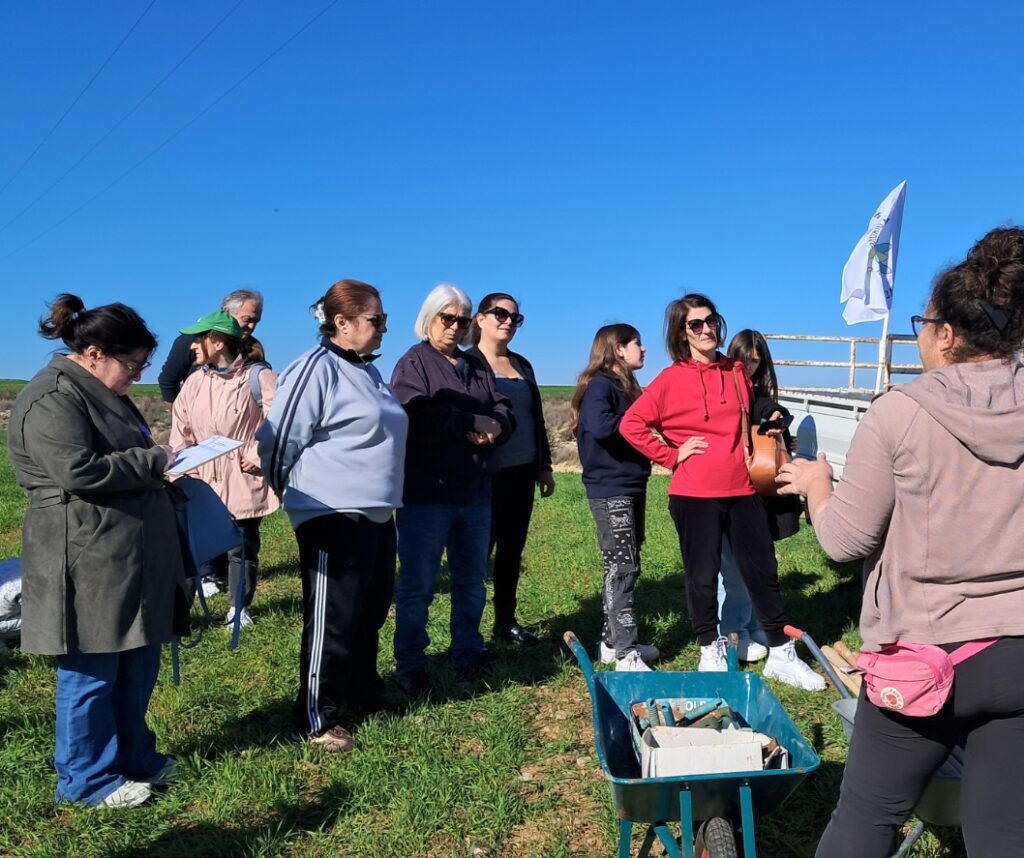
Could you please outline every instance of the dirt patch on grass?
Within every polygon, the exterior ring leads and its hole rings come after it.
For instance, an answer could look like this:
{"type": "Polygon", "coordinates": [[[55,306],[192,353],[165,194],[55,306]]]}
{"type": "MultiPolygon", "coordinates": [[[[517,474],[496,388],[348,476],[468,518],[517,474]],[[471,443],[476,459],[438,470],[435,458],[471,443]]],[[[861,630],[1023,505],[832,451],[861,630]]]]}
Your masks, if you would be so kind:
{"type": "Polygon", "coordinates": [[[607,796],[593,743],[590,701],[585,684],[581,678],[555,687],[538,687],[533,690],[531,705],[522,712],[531,719],[539,745],[519,772],[528,821],[514,827],[502,845],[499,854],[505,856],[544,855],[556,843],[567,843],[572,854],[586,855],[607,854],[609,846],[606,832],[602,828],[602,819],[607,811],[607,796]]]}

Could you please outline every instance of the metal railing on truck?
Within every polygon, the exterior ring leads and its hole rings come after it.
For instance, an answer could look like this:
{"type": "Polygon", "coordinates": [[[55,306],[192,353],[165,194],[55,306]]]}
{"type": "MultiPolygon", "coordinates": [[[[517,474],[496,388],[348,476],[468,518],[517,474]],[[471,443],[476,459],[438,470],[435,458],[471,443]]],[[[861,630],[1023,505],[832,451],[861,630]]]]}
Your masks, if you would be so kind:
{"type": "MultiPolygon", "coordinates": [[[[872,393],[875,387],[857,386],[857,370],[877,370],[879,366],[878,358],[880,338],[806,335],[766,334],[765,338],[770,343],[787,341],[806,343],[839,343],[848,344],[848,357],[844,360],[813,360],[776,357],[773,349],[773,361],[776,367],[790,367],[847,369],[847,386],[815,386],[815,390],[835,392],[872,393]],[[868,346],[873,360],[863,360],[857,352],[860,346],[868,346]]],[[[894,375],[916,375],[924,371],[919,361],[893,363],[893,348],[917,344],[914,335],[900,334],[891,334],[886,337],[882,362],[881,389],[888,387],[894,375]]],[[[780,381],[780,387],[795,389],[793,385],[780,381]]]]}

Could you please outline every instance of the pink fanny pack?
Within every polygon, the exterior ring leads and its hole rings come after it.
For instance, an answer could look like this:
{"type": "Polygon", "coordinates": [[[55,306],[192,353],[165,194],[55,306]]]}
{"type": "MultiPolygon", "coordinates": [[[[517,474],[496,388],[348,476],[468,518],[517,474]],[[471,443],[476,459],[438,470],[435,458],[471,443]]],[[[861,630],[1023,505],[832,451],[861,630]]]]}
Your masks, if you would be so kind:
{"type": "Polygon", "coordinates": [[[897,642],[881,652],[864,652],[857,658],[857,667],[863,671],[867,697],[874,704],[880,708],[899,712],[904,715],[919,717],[931,716],[940,711],[951,694],[955,666],[995,643],[997,638],[966,643],[950,654],[937,646],[897,642]]]}

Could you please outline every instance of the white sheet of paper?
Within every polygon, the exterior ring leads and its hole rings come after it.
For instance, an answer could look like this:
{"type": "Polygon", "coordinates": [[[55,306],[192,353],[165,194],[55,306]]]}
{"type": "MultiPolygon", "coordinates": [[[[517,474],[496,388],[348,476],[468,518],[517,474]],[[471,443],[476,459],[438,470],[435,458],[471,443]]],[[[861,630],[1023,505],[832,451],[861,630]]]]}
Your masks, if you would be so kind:
{"type": "Polygon", "coordinates": [[[193,470],[201,465],[213,460],[242,446],[242,442],[219,435],[215,435],[178,452],[172,465],[166,473],[177,476],[193,470]]]}

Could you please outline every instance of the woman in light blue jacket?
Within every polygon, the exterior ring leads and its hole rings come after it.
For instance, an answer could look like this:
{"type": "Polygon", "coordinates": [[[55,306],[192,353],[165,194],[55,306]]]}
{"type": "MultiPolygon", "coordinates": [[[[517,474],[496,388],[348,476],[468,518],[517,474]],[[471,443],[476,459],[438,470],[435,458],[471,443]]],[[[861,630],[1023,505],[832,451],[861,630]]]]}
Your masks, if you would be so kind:
{"type": "Polygon", "coordinates": [[[393,595],[397,546],[392,512],[401,505],[408,418],[373,364],[388,322],[377,289],[354,279],[336,282],[312,307],[322,335],[319,345],[300,356],[281,374],[271,412],[257,434],[263,473],[281,499],[297,536],[303,587],[304,621],[300,660],[300,687],[294,710],[297,728],[313,742],[334,753],[354,748],[350,720],[383,707],[383,682],[377,671],[378,639],[393,595]]]}

